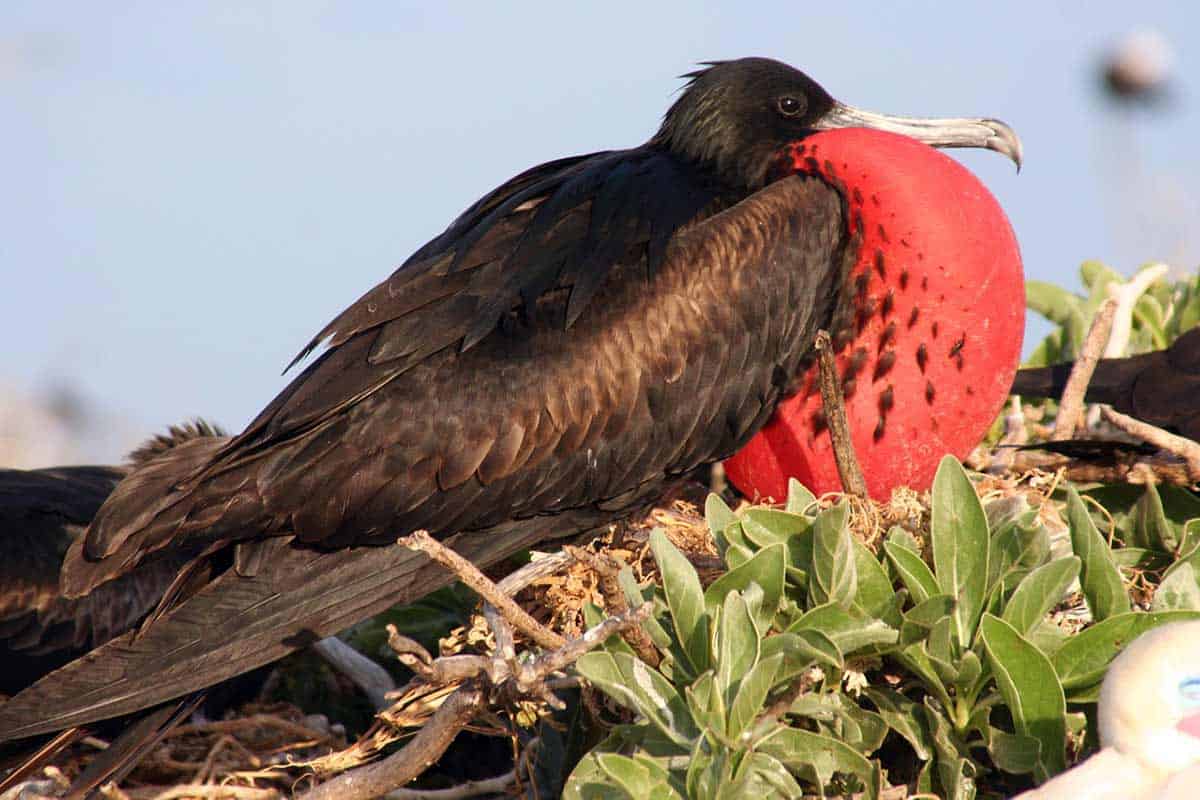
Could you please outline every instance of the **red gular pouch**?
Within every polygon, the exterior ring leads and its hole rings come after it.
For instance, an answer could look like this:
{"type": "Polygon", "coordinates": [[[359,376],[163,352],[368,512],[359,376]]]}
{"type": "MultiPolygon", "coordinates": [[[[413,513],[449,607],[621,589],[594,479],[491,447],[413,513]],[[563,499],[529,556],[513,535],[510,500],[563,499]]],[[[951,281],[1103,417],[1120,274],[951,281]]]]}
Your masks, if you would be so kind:
{"type": "MultiPolygon", "coordinates": [[[[794,170],[818,176],[843,192],[855,259],[829,327],[843,384],[851,436],[871,497],[885,501],[896,487],[929,488],[941,457],[948,453],[962,459],[983,437],[1004,403],[1018,365],[1024,329],[1025,301],[1022,261],[1012,227],[996,199],[972,173],[945,153],[901,135],[861,127],[815,133],[792,147],[794,170]]],[[[742,450],[724,462],[728,479],[749,498],[783,500],[792,476],[817,494],[842,490],[824,417],[814,360],[797,382],[798,391],[780,404],[771,421],[742,450]]]]}

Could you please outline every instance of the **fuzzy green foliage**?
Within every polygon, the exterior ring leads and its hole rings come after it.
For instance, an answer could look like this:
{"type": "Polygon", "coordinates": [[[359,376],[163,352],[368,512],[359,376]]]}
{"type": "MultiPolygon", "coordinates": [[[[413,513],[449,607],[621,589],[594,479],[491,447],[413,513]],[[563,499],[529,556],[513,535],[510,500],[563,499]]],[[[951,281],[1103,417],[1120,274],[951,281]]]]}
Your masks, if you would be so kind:
{"type": "Polygon", "coordinates": [[[664,798],[787,797],[860,791],[873,798],[903,760],[915,765],[912,788],[952,798],[974,798],[981,785],[1019,787],[1043,780],[1067,768],[1069,735],[1082,729],[1108,663],[1133,636],[1165,622],[1200,616],[1200,503],[1173,497],[1171,515],[1151,488],[1117,521],[1121,532],[1142,531],[1140,551],[1173,562],[1151,612],[1133,610],[1120,570],[1125,558],[1111,548],[1084,500],[1072,487],[1063,492],[1073,554],[1052,556],[1050,532],[1020,495],[981,504],[969,476],[954,458],[946,458],[933,486],[929,543],[923,552],[909,532],[893,528],[875,555],[850,533],[844,504],[818,511],[812,495],[795,483],[786,510],[754,506],[737,515],[713,496],[706,517],[729,571],[705,589],[688,560],[659,532],[651,538],[663,585],[636,586],[627,572],[623,584],[632,601],[653,600],[656,612],[644,627],[663,657],[658,667],[648,666],[618,637],[579,661],[578,670],[605,694],[634,713],[634,723],[619,726],[574,769],[565,792],[569,798],[664,798]],[[1073,635],[1050,615],[1074,587],[1085,596],[1094,623],[1073,635]],[[870,684],[853,692],[845,678],[855,672],[870,684]],[[878,680],[884,673],[901,676],[899,683],[878,680]]]}

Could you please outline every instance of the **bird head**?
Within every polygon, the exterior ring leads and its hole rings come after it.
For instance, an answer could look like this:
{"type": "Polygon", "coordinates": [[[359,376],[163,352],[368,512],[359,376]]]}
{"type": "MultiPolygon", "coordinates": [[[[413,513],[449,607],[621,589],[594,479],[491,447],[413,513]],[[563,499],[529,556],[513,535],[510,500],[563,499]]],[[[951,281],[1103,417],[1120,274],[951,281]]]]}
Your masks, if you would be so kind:
{"type": "Polygon", "coordinates": [[[707,62],[704,68],[683,76],[689,80],[678,99],[669,109],[652,142],[711,169],[729,184],[756,189],[782,174],[777,168],[787,147],[817,132],[851,128],[868,128],[897,133],[935,147],[970,147],[991,149],[1010,157],[1019,169],[1022,155],[1020,141],[1010,127],[997,120],[968,118],[914,118],[894,116],[857,109],[834,100],[825,89],[802,72],[783,63],[768,58],[746,58],[728,61],[707,62]]]}

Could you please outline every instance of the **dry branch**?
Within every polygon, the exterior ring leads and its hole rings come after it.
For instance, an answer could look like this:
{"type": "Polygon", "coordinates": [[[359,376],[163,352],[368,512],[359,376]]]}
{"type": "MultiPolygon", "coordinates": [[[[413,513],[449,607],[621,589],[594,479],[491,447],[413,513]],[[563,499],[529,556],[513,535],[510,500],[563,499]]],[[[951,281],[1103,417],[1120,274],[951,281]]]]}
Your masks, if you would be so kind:
{"type": "Polygon", "coordinates": [[[832,442],[837,468],[845,493],[861,498],[867,498],[865,479],[857,459],[846,416],[843,390],[836,368],[830,337],[827,331],[819,330],[816,336],[814,347],[818,355],[819,375],[819,384],[825,418],[832,442]]]}
{"type": "Polygon", "coordinates": [[[400,544],[414,550],[426,553],[430,558],[453,572],[466,585],[498,609],[515,628],[543,647],[552,649],[560,647],[565,643],[564,639],[535,620],[492,582],[473,564],[448,547],[435,540],[426,531],[418,531],[399,540],[400,544]]]}
{"type": "Polygon", "coordinates": [[[1102,356],[1111,331],[1117,303],[1111,298],[1104,301],[1096,313],[1060,398],[1058,413],[1054,431],[1051,437],[1051,441],[1062,441],[1072,438],[1082,414],[1085,393],[1099,360],[1102,356]]]}
{"type": "Polygon", "coordinates": [[[1126,432],[1148,443],[1183,459],[1186,465],[1190,483],[1200,482],[1200,444],[1190,439],[1172,433],[1106,407],[1102,413],[1108,422],[1126,432]]]}

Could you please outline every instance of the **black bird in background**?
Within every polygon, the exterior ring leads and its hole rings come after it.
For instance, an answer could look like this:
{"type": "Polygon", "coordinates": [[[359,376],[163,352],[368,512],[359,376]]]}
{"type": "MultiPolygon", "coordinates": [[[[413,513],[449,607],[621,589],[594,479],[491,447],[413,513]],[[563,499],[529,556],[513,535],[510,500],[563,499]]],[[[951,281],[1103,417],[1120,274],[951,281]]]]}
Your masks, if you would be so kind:
{"type": "MultiPolygon", "coordinates": [[[[1087,402],[1108,404],[1120,412],[1200,442],[1200,325],[1179,336],[1167,349],[1133,356],[1100,360],[1085,393],[1087,402]]],[[[1013,394],[1041,397],[1060,397],[1074,363],[1068,362],[1047,367],[1018,370],[1012,389],[1013,394]]]]}
{"type": "Polygon", "coordinates": [[[162,559],[101,585],[82,597],[68,599],[60,593],[59,576],[64,556],[71,544],[82,538],[89,523],[119,482],[135,469],[186,441],[223,435],[222,431],[201,420],[171,427],[166,434],[157,435],[128,455],[127,466],[69,466],[28,470],[0,469],[0,665],[0,694],[12,695],[53,669],[131,629],[157,605],[185,562],[178,559],[162,559]]]}
{"type": "Polygon", "coordinates": [[[232,568],[172,599],[135,638],[124,634],[0,705],[0,739],[30,736],[135,711],[239,674],[448,582],[449,576],[421,555],[391,545],[399,535],[425,528],[483,567],[543,539],[582,534],[648,509],[695,467],[730,456],[760,429],[792,384],[819,328],[852,312],[857,239],[840,182],[817,167],[807,175],[796,164],[794,145],[811,134],[844,127],[889,128],[933,145],[986,147],[1020,159],[1013,131],[995,120],[909,120],[866,114],[838,103],[806,75],[773,60],[718,62],[694,74],[652,138],[641,147],[565,158],[530,169],[488,194],[318,334],[300,356],[329,345],[242,433],[231,440],[195,440],[147,463],[121,482],[66,558],[61,584],[68,595],[81,595],[165,557],[188,560],[190,571],[232,554],[232,568]]]}

